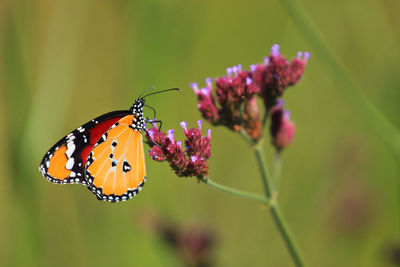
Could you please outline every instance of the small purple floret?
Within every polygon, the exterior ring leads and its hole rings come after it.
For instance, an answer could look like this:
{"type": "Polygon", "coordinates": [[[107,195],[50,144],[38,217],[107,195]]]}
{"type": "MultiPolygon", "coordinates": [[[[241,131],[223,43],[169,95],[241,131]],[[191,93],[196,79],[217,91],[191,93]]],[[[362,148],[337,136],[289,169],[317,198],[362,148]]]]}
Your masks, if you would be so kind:
{"type": "Polygon", "coordinates": [[[205,80],[208,87],[211,88],[212,86],[212,78],[208,78],[205,80]]]}
{"type": "Polygon", "coordinates": [[[202,94],[206,96],[210,95],[211,92],[210,87],[205,87],[201,89],[200,92],[202,94]]]}
{"type": "Polygon", "coordinates": [[[174,136],[174,129],[171,129],[167,131],[168,135],[167,135],[169,139],[173,142],[175,141],[174,136]]]}
{"type": "Polygon", "coordinates": [[[267,66],[268,66],[270,61],[269,57],[264,57],[264,65],[267,66]]]}
{"type": "Polygon", "coordinates": [[[150,129],[147,131],[150,138],[153,139],[154,135],[154,131],[151,129],[150,129]]]}
{"type": "Polygon", "coordinates": [[[192,157],[191,155],[191,160],[192,162],[196,162],[198,158],[197,156],[193,155],[192,157]]]}
{"type": "Polygon", "coordinates": [[[181,122],[180,123],[181,127],[184,129],[185,135],[187,132],[187,125],[188,123],[184,121],[183,121],[181,122]]]}
{"type": "Polygon", "coordinates": [[[211,129],[208,129],[207,131],[207,135],[210,140],[211,137],[211,129]]]}
{"type": "Polygon", "coordinates": [[[199,120],[197,121],[198,125],[198,129],[201,130],[202,122],[202,120],[199,120]]]}
{"type": "Polygon", "coordinates": [[[237,66],[233,66],[232,69],[233,73],[236,74],[238,73],[238,69],[239,70],[237,66]]]}
{"type": "Polygon", "coordinates": [[[194,88],[192,89],[197,89],[198,87],[198,83],[194,82],[192,83],[190,83],[190,87],[194,88]]]}
{"type": "Polygon", "coordinates": [[[271,49],[271,54],[276,57],[277,56],[280,54],[279,51],[280,48],[278,44],[274,44],[271,49]]]}
{"type": "Polygon", "coordinates": [[[246,84],[249,85],[252,83],[252,79],[250,77],[246,77],[246,84]]]}
{"type": "Polygon", "coordinates": [[[195,83],[191,83],[190,86],[192,88],[196,95],[198,95],[199,91],[198,86],[198,84],[194,82],[195,83]]]}
{"type": "Polygon", "coordinates": [[[297,54],[297,58],[300,59],[302,58],[303,53],[299,51],[297,54]]]}
{"type": "Polygon", "coordinates": [[[307,52],[304,52],[304,60],[306,60],[306,61],[311,57],[311,53],[307,52]]]}
{"type": "Polygon", "coordinates": [[[257,65],[253,64],[249,66],[251,67],[250,68],[251,72],[255,72],[257,68],[257,65]]]}

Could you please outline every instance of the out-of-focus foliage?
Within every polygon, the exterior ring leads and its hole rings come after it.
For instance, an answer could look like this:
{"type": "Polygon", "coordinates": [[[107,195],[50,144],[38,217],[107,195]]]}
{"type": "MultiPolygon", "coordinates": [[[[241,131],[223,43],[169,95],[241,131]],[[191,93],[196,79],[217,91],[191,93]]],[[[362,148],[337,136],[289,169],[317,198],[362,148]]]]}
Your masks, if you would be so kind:
{"type": "MultiPolygon", "coordinates": [[[[126,1],[62,0],[52,1],[0,0],[0,183],[0,266],[184,266],[181,261],[168,245],[150,232],[144,231],[138,221],[151,208],[179,225],[192,224],[206,225],[217,237],[212,253],[216,266],[290,266],[291,260],[266,210],[254,203],[217,192],[191,179],[177,178],[167,165],[147,160],[148,181],[140,195],[125,203],[112,204],[98,201],[84,186],[60,186],[47,183],[37,171],[42,154],[64,134],[100,114],[119,109],[127,109],[142,90],[153,85],[161,89],[179,87],[185,91],[181,94],[160,94],[148,98],[148,104],[156,108],[165,128],[179,128],[179,122],[184,120],[194,124],[200,117],[195,96],[188,83],[223,75],[227,66],[241,64],[245,67],[263,60],[272,44],[279,43],[283,54],[292,59],[298,51],[313,51],[278,1],[126,1]]],[[[313,53],[301,82],[286,92],[285,100],[297,129],[294,142],[284,153],[280,200],[283,211],[310,266],[391,266],[400,237],[399,186],[398,161],[354,111],[354,105],[338,87],[337,79],[313,53]]],[[[400,57],[400,25],[397,12],[400,8],[398,1],[337,1],[319,2],[303,0],[305,6],[324,34],[334,51],[367,96],[400,129],[400,77],[397,70],[400,57]]],[[[214,181],[261,193],[261,183],[251,151],[237,135],[223,128],[214,128],[209,172],[214,181]]],[[[266,153],[271,159],[273,149],[267,144],[266,153]]]]}

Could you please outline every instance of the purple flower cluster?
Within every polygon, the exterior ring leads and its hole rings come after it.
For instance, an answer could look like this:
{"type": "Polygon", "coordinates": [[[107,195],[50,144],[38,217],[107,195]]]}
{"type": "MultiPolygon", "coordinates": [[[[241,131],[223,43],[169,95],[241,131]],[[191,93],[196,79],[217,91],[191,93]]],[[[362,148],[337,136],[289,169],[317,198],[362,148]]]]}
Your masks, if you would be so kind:
{"type": "Polygon", "coordinates": [[[216,91],[216,97],[212,93],[212,79],[210,78],[206,79],[207,87],[199,89],[197,83],[192,83],[191,86],[198,97],[199,102],[198,107],[203,117],[213,124],[216,125],[224,125],[235,131],[240,131],[243,127],[250,132],[257,132],[254,136],[254,140],[258,138],[258,131],[254,131],[254,127],[261,129],[261,123],[256,123],[260,118],[259,109],[255,107],[256,101],[254,96],[260,93],[260,89],[252,80],[250,71],[243,71],[241,65],[230,68],[227,68],[227,76],[217,78],[215,81],[216,91]],[[244,114],[243,115],[242,109],[246,110],[245,115],[248,118],[243,118],[244,114]],[[247,126],[252,124],[253,128],[247,128],[247,126]]]}
{"type": "Polygon", "coordinates": [[[210,149],[211,145],[210,141],[211,137],[211,130],[207,129],[207,136],[202,136],[201,131],[202,121],[199,119],[197,128],[193,128],[187,129],[187,122],[180,122],[186,136],[186,140],[184,141],[185,149],[182,148],[182,141],[175,141],[174,130],[168,130],[166,134],[159,129],[156,124],[153,124],[153,128],[149,129],[146,134],[147,140],[147,144],[152,148],[149,152],[151,159],[158,161],[167,161],[176,174],[181,177],[194,177],[201,178],[208,174],[208,166],[207,161],[211,155],[210,149]]]}
{"type": "Polygon", "coordinates": [[[215,96],[213,92],[212,78],[205,79],[207,86],[203,88],[199,88],[197,83],[192,83],[191,86],[197,96],[199,102],[198,108],[204,118],[214,125],[223,125],[237,132],[244,130],[255,142],[263,137],[263,125],[259,108],[256,97],[260,97],[264,101],[265,112],[268,114],[282,96],[287,87],[295,85],[301,78],[310,55],[311,54],[298,52],[297,58],[292,59],[290,63],[284,56],[280,54],[278,45],[274,45],[269,56],[265,58],[263,64],[251,65],[249,70],[243,70],[241,65],[235,66],[227,69],[227,76],[215,78],[215,96]]]}
{"type": "Polygon", "coordinates": [[[304,56],[302,52],[298,52],[297,57],[290,62],[279,52],[279,45],[275,44],[271,49],[271,52],[270,56],[264,59],[264,64],[252,65],[250,66],[253,76],[254,81],[260,88],[260,94],[263,99],[267,109],[271,108],[275,104],[277,99],[283,96],[284,90],[288,87],[296,84],[300,80],[305,69],[305,66],[311,54],[305,51],[304,56]]]}

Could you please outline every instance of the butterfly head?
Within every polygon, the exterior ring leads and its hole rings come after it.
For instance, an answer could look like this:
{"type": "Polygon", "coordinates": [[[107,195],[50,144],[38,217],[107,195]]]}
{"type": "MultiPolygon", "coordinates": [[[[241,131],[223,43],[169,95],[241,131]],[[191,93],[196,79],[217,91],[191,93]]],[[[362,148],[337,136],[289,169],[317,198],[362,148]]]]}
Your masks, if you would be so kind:
{"type": "Polygon", "coordinates": [[[135,115],[143,115],[143,108],[145,104],[145,102],[144,98],[137,98],[129,110],[135,115]]]}

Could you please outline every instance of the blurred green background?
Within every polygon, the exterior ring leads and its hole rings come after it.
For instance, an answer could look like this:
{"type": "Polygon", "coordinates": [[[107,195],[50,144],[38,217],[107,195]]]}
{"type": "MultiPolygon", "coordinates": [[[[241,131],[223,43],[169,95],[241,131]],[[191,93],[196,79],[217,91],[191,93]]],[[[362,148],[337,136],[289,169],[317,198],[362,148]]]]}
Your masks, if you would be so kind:
{"type": "MultiPolygon", "coordinates": [[[[148,181],[139,196],[125,203],[112,204],[98,201],[83,185],[59,186],[46,182],[38,171],[38,165],[45,152],[66,133],[93,118],[109,111],[128,108],[143,89],[154,85],[160,89],[179,87],[185,91],[181,94],[170,93],[152,96],[146,101],[156,108],[165,128],[179,128],[179,122],[186,119],[192,126],[200,117],[195,96],[188,85],[194,81],[203,82],[204,78],[224,75],[226,67],[241,63],[244,67],[262,61],[274,43],[280,43],[282,54],[291,59],[299,51],[312,51],[313,44],[305,38],[279,1],[128,1],[63,0],[15,1],[2,0],[0,4],[0,226],[0,266],[183,266],[179,256],[155,234],[144,229],[141,219],[150,211],[183,227],[200,225],[214,231],[217,240],[212,252],[213,266],[292,266],[292,262],[267,210],[256,203],[218,192],[192,179],[177,178],[165,163],[160,164],[147,159],[148,181]]],[[[393,266],[393,253],[400,245],[399,177],[398,160],[366,124],[335,75],[314,52],[301,82],[286,92],[285,100],[297,127],[295,142],[285,151],[280,196],[281,206],[309,266],[393,266]]],[[[304,0],[303,4],[317,23],[337,56],[363,91],[393,124],[400,129],[400,74],[400,22],[398,18],[399,1],[316,1],[304,0]]],[[[251,151],[240,137],[224,128],[213,128],[210,175],[215,181],[254,192],[262,192],[258,171],[251,151]]],[[[272,148],[266,143],[267,158],[272,159],[272,148]]]]}

